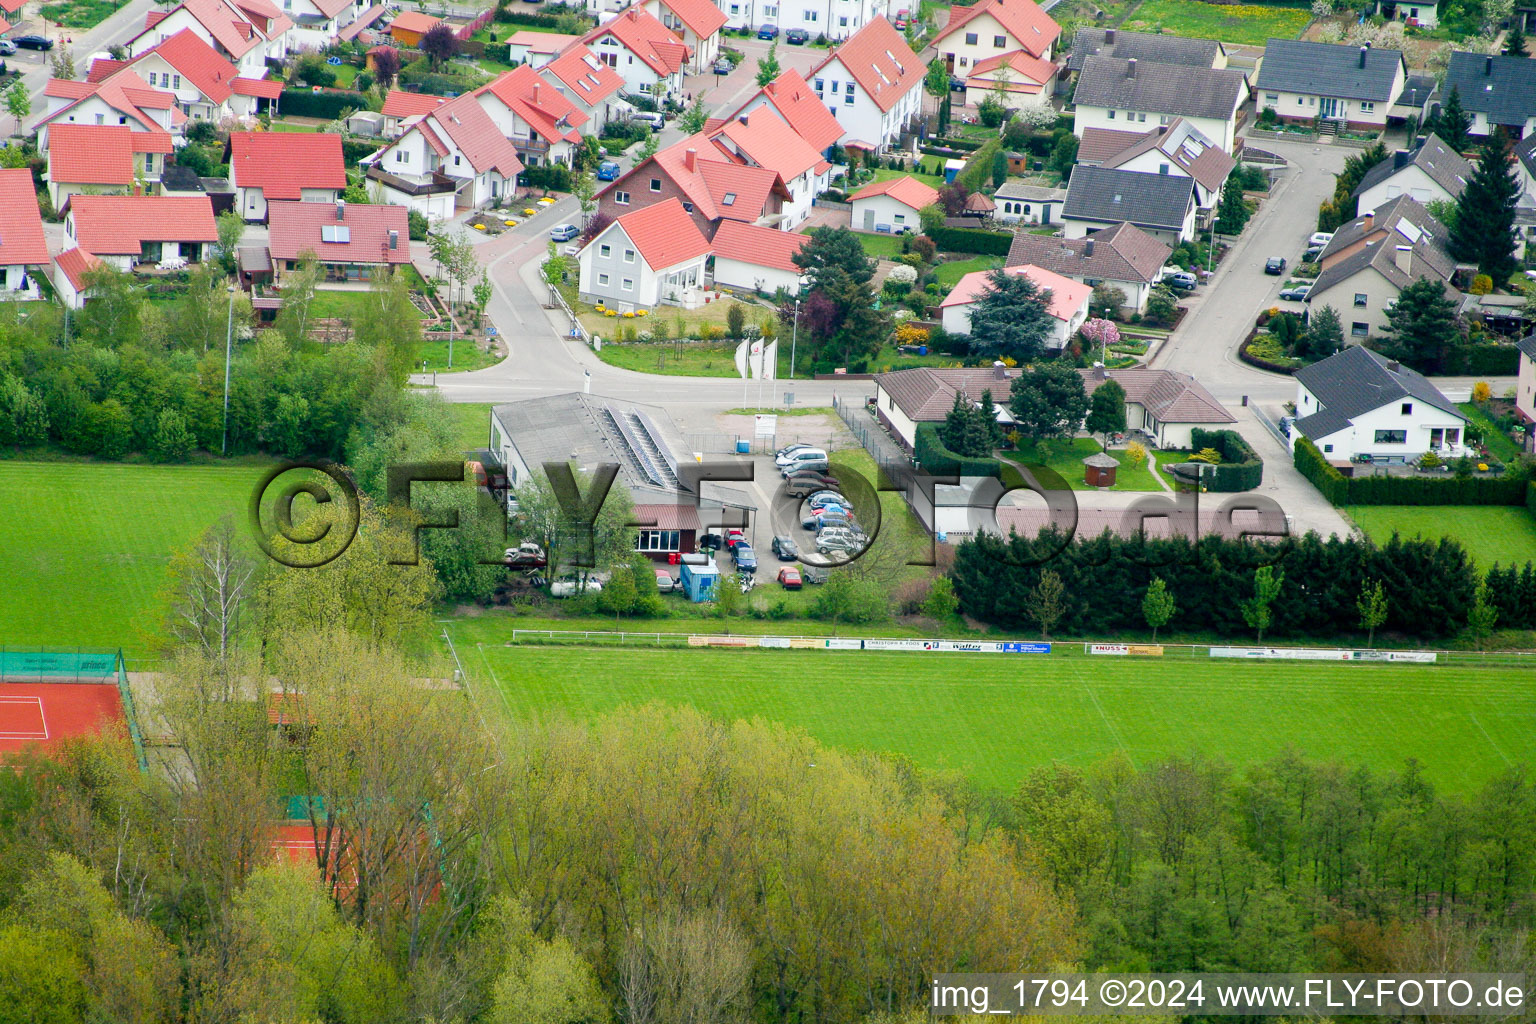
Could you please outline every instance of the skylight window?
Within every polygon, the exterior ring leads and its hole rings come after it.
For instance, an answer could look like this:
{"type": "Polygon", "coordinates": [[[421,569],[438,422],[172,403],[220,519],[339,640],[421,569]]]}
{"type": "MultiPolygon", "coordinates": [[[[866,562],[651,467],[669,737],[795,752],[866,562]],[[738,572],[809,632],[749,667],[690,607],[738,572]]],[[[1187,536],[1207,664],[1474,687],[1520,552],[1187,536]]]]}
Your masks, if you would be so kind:
{"type": "Polygon", "coordinates": [[[722,205],[729,206],[733,205],[737,197],[735,192],[726,192],[722,200],[722,205]]]}
{"type": "Polygon", "coordinates": [[[344,225],[321,225],[321,241],[327,243],[350,243],[350,226],[344,225]]]}

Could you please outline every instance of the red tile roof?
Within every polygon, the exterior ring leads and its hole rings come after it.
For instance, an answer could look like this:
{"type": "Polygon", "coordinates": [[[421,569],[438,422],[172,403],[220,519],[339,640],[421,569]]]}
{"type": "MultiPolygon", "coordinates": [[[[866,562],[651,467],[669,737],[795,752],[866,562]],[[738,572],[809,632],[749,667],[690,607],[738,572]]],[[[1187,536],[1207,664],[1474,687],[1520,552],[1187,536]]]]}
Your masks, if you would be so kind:
{"type": "Polygon", "coordinates": [[[299,200],[303,188],[324,189],[344,189],[347,183],[340,136],[326,133],[233,132],[230,136],[230,178],[237,187],[259,187],[267,200],[299,200]]]}
{"type": "Polygon", "coordinates": [[[403,31],[420,33],[424,34],[440,23],[441,19],[421,12],[411,11],[404,11],[397,15],[390,24],[391,29],[399,28],[403,31]]]}
{"type": "Polygon", "coordinates": [[[426,120],[446,134],[468,161],[477,174],[494,169],[509,179],[522,170],[523,166],[512,143],[497,127],[482,107],[475,93],[467,93],[435,109],[426,120]]]}
{"type": "Polygon", "coordinates": [[[607,22],[593,29],[582,38],[583,44],[590,44],[609,34],[661,77],[676,73],[692,53],[692,48],[686,45],[669,29],[647,11],[631,6],[607,22]]]}
{"type": "Polygon", "coordinates": [[[810,236],[734,221],[724,221],[719,227],[712,242],[712,248],[716,257],[730,259],[754,265],[796,273],[800,272],[792,258],[808,240],[810,236]]]}
{"type": "Polygon", "coordinates": [[[746,107],[761,97],[779,113],[812,148],[822,152],[838,141],[844,134],[843,128],[799,72],[791,69],[782,73],[735,111],[731,118],[717,119],[711,118],[706,124],[706,131],[712,131],[737,115],[746,107]]]}
{"type": "Polygon", "coordinates": [[[63,123],[50,126],[48,137],[49,179],[54,183],[127,186],[134,181],[134,154],[131,137],[134,133],[126,126],[110,125],[82,125],[63,123]]]}
{"type": "Polygon", "coordinates": [[[136,59],[134,63],[141,61],[151,53],[159,55],[205,96],[216,104],[223,103],[231,93],[231,84],[238,75],[238,71],[233,64],[221,56],[189,27],[175,34],[136,59]]]}
{"type": "Polygon", "coordinates": [[[2,9],[8,14],[14,14],[21,10],[28,0],[0,0],[0,9],[2,9]]]}
{"type": "Polygon", "coordinates": [[[812,73],[812,78],[825,66],[834,61],[841,63],[882,111],[889,111],[911,88],[919,87],[927,69],[907,44],[903,36],[884,17],[876,17],[836,49],[812,73]]]}
{"type": "Polygon", "coordinates": [[[219,45],[228,53],[238,59],[262,42],[262,36],[256,30],[255,26],[222,0],[183,0],[180,7],[203,26],[219,45]]]}
{"type": "Polygon", "coordinates": [[[661,5],[671,10],[683,24],[701,39],[706,39],[715,34],[728,20],[725,14],[709,0],[657,0],[661,5]]]}
{"type": "Polygon", "coordinates": [[[48,246],[44,237],[36,192],[30,170],[26,168],[0,169],[0,265],[43,265],[49,262],[48,246]]]}
{"type": "Polygon", "coordinates": [[[407,208],[393,205],[347,205],[342,220],[337,220],[335,203],[278,203],[269,209],[270,249],[273,260],[296,260],[310,250],[323,262],[371,264],[407,264],[411,259],[407,208]],[[349,236],[346,242],[324,241],[321,228],[344,225],[349,236]],[[388,248],[388,236],[391,229],[397,232],[397,248],[388,248]]]}
{"type": "Polygon", "coordinates": [[[886,195],[916,210],[920,210],[938,201],[939,195],[937,190],[907,174],[906,176],[869,183],[851,197],[854,201],[886,195]]]}
{"type": "Polygon", "coordinates": [[[354,0],[311,0],[315,7],[328,19],[334,18],[353,4],[354,0]]]}
{"type": "MultiPolygon", "coordinates": [[[[1050,271],[1030,265],[1007,268],[1004,272],[1009,275],[1022,275],[1032,280],[1046,297],[1050,314],[1058,320],[1068,322],[1080,311],[1092,292],[1092,287],[1050,271]]],[[[991,289],[989,278],[991,271],[976,271],[964,275],[940,305],[946,307],[969,304],[977,301],[991,289]]]]}
{"type": "Polygon", "coordinates": [[[971,7],[952,6],[949,24],[932,40],[935,45],[974,19],[984,14],[990,14],[1019,45],[1035,57],[1041,57],[1060,35],[1060,26],[1032,0],[982,0],[971,7]]]}
{"type": "Polygon", "coordinates": [[[722,126],[714,137],[716,146],[740,159],[744,158],[753,164],[773,170],[786,183],[824,163],[824,158],[781,117],[773,110],[761,107],[722,126]]]}
{"type": "Polygon", "coordinates": [[[635,245],[641,256],[652,270],[658,271],[710,252],[710,243],[698,229],[678,199],[672,198],[620,217],[614,222],[635,245]]]}
{"type": "Polygon", "coordinates": [[[77,292],[82,291],[86,287],[84,278],[87,273],[103,265],[99,259],[78,246],[64,251],[54,257],[53,261],[65,275],[77,292]]]}
{"type": "MultiPolygon", "coordinates": [[[[153,28],[168,16],[172,12],[168,11],[158,11],[152,10],[146,13],[145,20],[145,30],[153,28]]],[[[0,0],[1,4],[5,0],[0,0]]]]}
{"type": "Polygon", "coordinates": [[[569,94],[588,106],[593,106],[623,88],[624,81],[617,71],[598,59],[584,44],[574,44],[539,71],[547,80],[552,77],[568,90],[569,94]]]}
{"type": "Polygon", "coordinates": [[[51,78],[45,83],[44,96],[77,100],[94,94],[100,83],[87,81],[83,82],[72,80],[51,78]]]}
{"type": "Polygon", "coordinates": [[[1018,93],[1038,93],[1056,74],[1057,66],[1019,49],[979,61],[973,66],[966,85],[981,88],[993,87],[1000,77],[992,73],[1001,67],[1006,67],[1008,72],[1000,78],[1004,83],[1004,91],[1018,93]]]}
{"type": "Polygon", "coordinates": [[[493,95],[514,112],[545,140],[551,143],[562,141],[579,142],[581,137],[576,129],[590,119],[526,64],[500,76],[476,92],[493,95]]]}
{"type": "MultiPolygon", "coordinates": [[[[753,222],[762,216],[770,196],[775,190],[778,178],[774,172],[765,168],[734,164],[709,142],[707,135],[701,133],[658,152],[652,160],[685,194],[704,218],[710,220],[726,219],[753,222]]],[[[647,179],[651,162],[644,162],[614,184],[615,188],[628,182],[647,179]]],[[[638,189],[630,189],[634,195],[648,194],[638,189]]]]}
{"type": "Polygon", "coordinates": [[[126,60],[117,60],[109,58],[97,58],[92,61],[85,82],[98,85],[130,62],[126,60]]]}
{"type": "Polygon", "coordinates": [[[359,17],[344,28],[338,33],[340,40],[349,41],[355,38],[376,21],[386,12],[387,8],[381,4],[376,4],[363,12],[359,17]]]}
{"type": "Polygon", "coordinates": [[[256,79],[245,77],[237,77],[230,83],[234,93],[240,95],[271,99],[279,98],[283,89],[283,82],[264,79],[256,79]]]}
{"type": "Polygon", "coordinates": [[[428,113],[446,101],[445,97],[415,93],[393,88],[386,96],[381,112],[387,117],[407,118],[428,113]]]}
{"type": "Polygon", "coordinates": [[[217,235],[211,200],[206,195],[193,197],[108,196],[78,194],[69,197],[67,207],[74,226],[74,237],[78,245],[94,255],[138,255],[144,242],[217,242],[217,235]]]}
{"type": "MultiPolygon", "coordinates": [[[[137,122],[146,132],[163,135],[169,140],[165,130],[145,109],[162,109],[177,112],[174,96],[170,93],[153,89],[129,67],[124,67],[99,83],[77,82],[51,78],[45,86],[45,95],[69,99],[72,101],[45,117],[40,123],[50,125],[61,122],[64,115],[85,98],[94,96],[121,114],[137,122]]],[[[144,151],[170,152],[169,149],[140,149],[144,151]]]]}

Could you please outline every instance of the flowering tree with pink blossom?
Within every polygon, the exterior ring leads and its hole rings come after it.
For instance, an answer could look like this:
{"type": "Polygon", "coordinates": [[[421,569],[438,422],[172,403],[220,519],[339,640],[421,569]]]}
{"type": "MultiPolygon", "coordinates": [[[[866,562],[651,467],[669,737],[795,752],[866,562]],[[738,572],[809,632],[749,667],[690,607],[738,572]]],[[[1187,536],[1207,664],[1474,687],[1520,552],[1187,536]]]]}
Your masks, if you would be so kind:
{"type": "Polygon", "coordinates": [[[1120,343],[1120,333],[1116,324],[1111,320],[1100,318],[1094,318],[1087,320],[1080,329],[1080,334],[1095,347],[1099,347],[1101,351],[1107,353],[1107,348],[1120,343]]]}

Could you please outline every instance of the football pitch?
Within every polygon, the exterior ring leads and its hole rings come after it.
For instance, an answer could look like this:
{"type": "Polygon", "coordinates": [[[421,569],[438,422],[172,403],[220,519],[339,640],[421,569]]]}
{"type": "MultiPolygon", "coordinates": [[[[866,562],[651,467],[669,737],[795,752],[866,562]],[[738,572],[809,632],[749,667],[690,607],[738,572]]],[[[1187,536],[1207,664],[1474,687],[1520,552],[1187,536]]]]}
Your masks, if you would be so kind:
{"type": "Polygon", "coordinates": [[[901,754],[923,769],[958,772],[993,790],[1009,791],[1030,767],[1057,762],[1086,766],[1119,752],[1141,767],[1164,757],[1199,752],[1237,766],[1265,760],[1288,748],[1313,758],[1392,771],[1415,757],[1436,785],[1449,792],[1468,792],[1511,763],[1528,760],[1536,724],[1536,693],[1529,670],[1432,666],[964,654],[506,646],[472,642],[480,630],[449,626],[477,698],[488,713],[526,721],[554,714],[585,720],[619,707],[653,703],[690,706],[725,720],[761,718],[795,727],[832,746],[901,754]]]}

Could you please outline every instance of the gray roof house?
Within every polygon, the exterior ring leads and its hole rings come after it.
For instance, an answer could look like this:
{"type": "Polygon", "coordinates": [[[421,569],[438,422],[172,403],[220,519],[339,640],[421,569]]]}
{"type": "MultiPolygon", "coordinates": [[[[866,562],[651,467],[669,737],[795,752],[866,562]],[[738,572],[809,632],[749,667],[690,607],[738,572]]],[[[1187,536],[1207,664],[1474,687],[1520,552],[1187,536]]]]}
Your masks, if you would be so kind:
{"type": "Polygon", "coordinates": [[[1357,210],[1364,211],[1375,209],[1388,200],[1406,194],[1421,204],[1437,200],[1454,200],[1460,196],[1473,174],[1473,168],[1466,160],[1442,141],[1438,135],[1430,134],[1414,151],[1399,150],[1367,171],[1354,193],[1358,200],[1357,210]]]}
{"type": "Polygon", "coordinates": [[[1488,134],[1491,126],[1503,126],[1522,136],[1536,131],[1536,62],[1529,58],[1489,55],[1460,51],[1452,53],[1442,89],[1442,98],[1448,98],[1453,88],[1457,90],[1462,107],[1472,117],[1470,133],[1482,135],[1488,134]]]}
{"type": "Polygon", "coordinates": [[[1362,346],[1353,346],[1295,372],[1298,389],[1292,446],[1297,436],[1309,438],[1329,461],[1348,461],[1364,456],[1379,462],[1406,462],[1432,450],[1448,455],[1461,455],[1467,417],[1421,374],[1362,346]]]}
{"type": "Polygon", "coordinates": [[[1077,31],[1066,64],[1068,71],[1080,71],[1089,56],[1101,56],[1204,68],[1224,68],[1227,64],[1227,55],[1223,44],[1216,40],[1187,38],[1168,34],[1131,32],[1110,28],[1083,27],[1077,31]]]}
{"type": "Polygon", "coordinates": [[[1405,86],[1407,76],[1403,52],[1395,50],[1272,38],[1268,41],[1255,86],[1260,108],[1271,107],[1284,119],[1296,121],[1322,118],[1364,128],[1384,126],[1389,110],[1405,86]]]}
{"type": "Polygon", "coordinates": [[[1196,206],[1195,179],[1181,175],[1152,173],[1094,166],[1076,168],[1070,180],[1062,213],[1067,238],[1078,238],[1121,222],[1127,222],[1158,239],[1173,245],[1193,237],[1196,206]]]}
{"type": "Polygon", "coordinates": [[[1134,312],[1143,312],[1152,285],[1160,279],[1163,266],[1172,254],[1169,246],[1130,224],[1121,223],[1084,238],[1059,238],[1035,234],[1023,228],[1016,233],[1005,261],[1005,266],[1033,265],[1090,285],[1106,283],[1124,291],[1127,297],[1126,308],[1134,312]]]}
{"type": "Polygon", "coordinates": [[[1178,117],[1186,118],[1224,150],[1233,151],[1238,111],[1250,93],[1245,75],[1236,69],[1201,67],[1091,55],[1085,59],[1072,100],[1077,110],[1074,129],[1079,136],[1088,128],[1145,130],[1178,117]],[[1148,116],[1156,118],[1147,125],[1148,116]]]}
{"type": "Polygon", "coordinates": [[[1430,213],[1426,207],[1409,196],[1399,196],[1373,207],[1361,206],[1364,213],[1339,227],[1320,255],[1318,261],[1320,271],[1359,251],[1367,241],[1380,240],[1389,235],[1395,235],[1394,244],[1403,243],[1414,244],[1422,241],[1435,247],[1445,262],[1453,263],[1447,247],[1449,230],[1430,213]]]}
{"type": "Polygon", "coordinates": [[[1357,341],[1382,334],[1388,324],[1387,312],[1403,288],[1426,277],[1441,282],[1452,301],[1460,301],[1460,293],[1449,284],[1457,266],[1444,247],[1442,238],[1429,235],[1405,218],[1399,218],[1390,232],[1370,232],[1358,248],[1333,260],[1321,270],[1305,300],[1314,310],[1328,305],[1338,312],[1347,336],[1357,341]]]}

